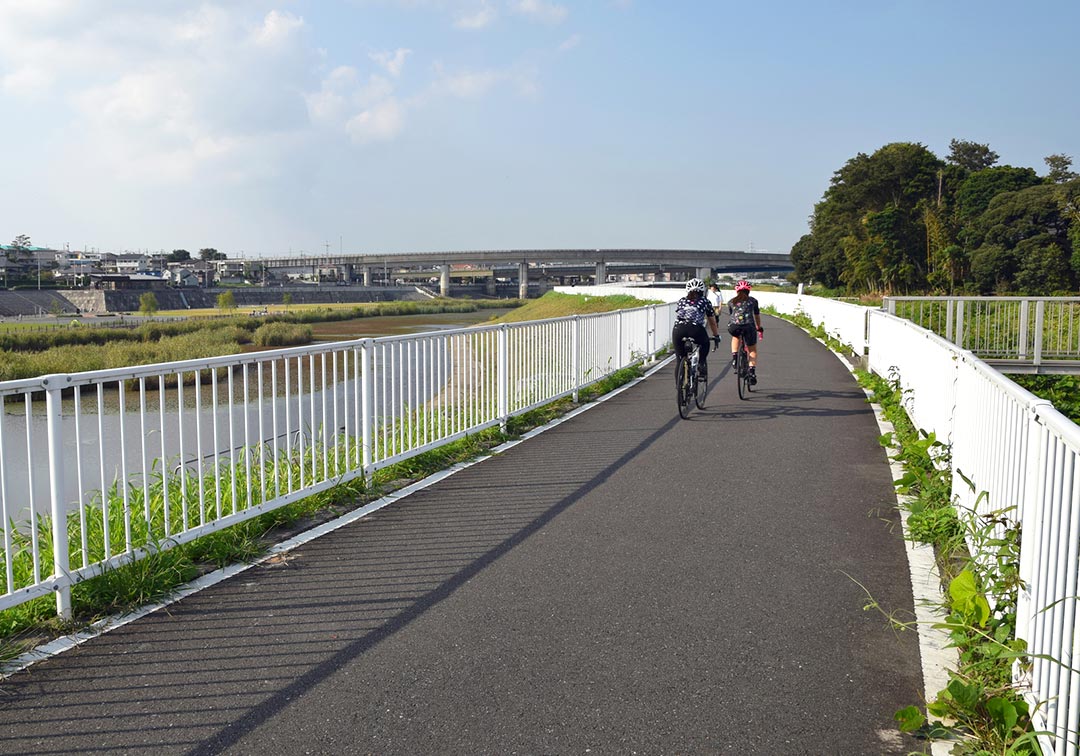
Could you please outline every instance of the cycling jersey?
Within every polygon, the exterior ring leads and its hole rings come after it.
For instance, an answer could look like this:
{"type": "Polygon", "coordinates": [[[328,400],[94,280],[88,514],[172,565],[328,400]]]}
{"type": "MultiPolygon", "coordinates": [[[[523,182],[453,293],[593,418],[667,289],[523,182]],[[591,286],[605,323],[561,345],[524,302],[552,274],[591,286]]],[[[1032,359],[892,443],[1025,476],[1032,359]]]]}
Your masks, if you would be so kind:
{"type": "Polygon", "coordinates": [[[675,325],[688,324],[703,326],[709,316],[715,317],[715,312],[712,306],[704,296],[694,300],[684,297],[677,302],[675,312],[675,325]]]}
{"type": "Polygon", "coordinates": [[[744,301],[740,301],[733,299],[728,302],[729,318],[729,326],[735,326],[756,325],[755,316],[760,314],[759,305],[757,300],[751,296],[744,301]]]}

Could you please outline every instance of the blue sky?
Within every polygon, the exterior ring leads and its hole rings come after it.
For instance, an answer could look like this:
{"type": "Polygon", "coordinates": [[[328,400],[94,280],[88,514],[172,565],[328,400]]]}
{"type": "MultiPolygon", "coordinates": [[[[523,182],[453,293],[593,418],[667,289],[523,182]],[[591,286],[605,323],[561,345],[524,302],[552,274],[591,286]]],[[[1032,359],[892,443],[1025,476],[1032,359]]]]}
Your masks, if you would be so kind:
{"type": "Polygon", "coordinates": [[[894,141],[921,142],[943,158],[953,137],[989,144],[1005,163],[1045,171],[1044,156],[1066,153],[1080,170],[1080,57],[1074,52],[1080,5],[1076,0],[893,2],[647,2],[643,0],[276,0],[0,0],[0,241],[26,233],[35,244],[107,251],[217,248],[231,256],[513,248],[652,247],[787,251],[807,229],[807,219],[833,174],[847,159],[894,141]]]}

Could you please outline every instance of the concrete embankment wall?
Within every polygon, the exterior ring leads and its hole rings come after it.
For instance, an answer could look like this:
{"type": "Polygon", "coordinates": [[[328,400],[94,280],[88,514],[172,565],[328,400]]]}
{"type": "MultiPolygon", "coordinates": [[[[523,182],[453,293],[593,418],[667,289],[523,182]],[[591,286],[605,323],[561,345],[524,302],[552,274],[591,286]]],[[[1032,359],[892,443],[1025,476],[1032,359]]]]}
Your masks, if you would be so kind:
{"type": "MultiPolygon", "coordinates": [[[[229,289],[166,289],[153,291],[160,310],[175,310],[216,308],[218,295],[226,291],[232,291],[238,309],[280,305],[286,292],[291,295],[293,304],[300,305],[339,303],[360,303],[405,300],[420,300],[428,298],[412,287],[279,287],[275,288],[229,289]]],[[[77,290],[21,291],[0,291],[0,317],[55,315],[83,313],[94,314],[126,312],[139,312],[141,291],[77,290]]]]}

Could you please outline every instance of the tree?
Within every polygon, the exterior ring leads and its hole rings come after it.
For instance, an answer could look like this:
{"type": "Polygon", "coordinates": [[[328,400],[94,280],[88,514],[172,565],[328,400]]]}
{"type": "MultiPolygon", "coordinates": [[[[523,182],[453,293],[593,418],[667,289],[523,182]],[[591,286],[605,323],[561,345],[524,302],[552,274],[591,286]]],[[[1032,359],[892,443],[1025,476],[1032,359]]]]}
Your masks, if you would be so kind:
{"type": "Polygon", "coordinates": [[[1071,264],[1074,257],[1072,221],[1069,204],[1073,192],[1080,196],[1080,181],[1061,185],[1040,184],[1018,191],[1001,193],[992,199],[986,211],[968,227],[965,235],[972,247],[972,275],[981,294],[1017,289],[1027,294],[1048,294],[1073,287],[1075,272],[1071,264]]]}
{"type": "Polygon", "coordinates": [[[799,239],[792,248],[790,253],[795,270],[796,279],[802,281],[815,281],[830,288],[838,286],[840,273],[844,262],[842,256],[829,255],[817,245],[813,234],[806,234],[799,239]]]}
{"type": "Polygon", "coordinates": [[[153,292],[147,291],[141,295],[139,301],[140,305],[139,310],[140,314],[151,316],[155,314],[159,308],[159,304],[155,294],[153,292]]]}
{"type": "Polygon", "coordinates": [[[1008,166],[998,166],[973,173],[964,180],[957,189],[955,199],[955,215],[959,225],[967,224],[982,215],[995,197],[1005,192],[1014,192],[1042,183],[1033,169],[1008,166]]]}
{"type": "Polygon", "coordinates": [[[184,249],[175,249],[167,257],[167,262],[185,262],[190,260],[191,258],[190,252],[184,249]]]}
{"type": "Polygon", "coordinates": [[[1016,289],[1020,294],[1035,295],[1047,295],[1071,289],[1071,271],[1069,261],[1061,247],[1053,243],[1041,245],[1034,240],[1026,240],[1017,246],[1018,257],[1020,261],[1015,280],[1016,289]]]}
{"type": "Polygon", "coordinates": [[[217,308],[221,310],[231,310],[236,309],[237,306],[234,295],[232,291],[227,291],[218,295],[217,300],[217,308]]]}
{"type": "Polygon", "coordinates": [[[834,260],[839,267],[839,279],[854,291],[906,291],[922,286],[928,270],[929,241],[924,220],[926,206],[936,201],[939,178],[945,164],[921,144],[897,142],[885,145],[869,156],[860,152],[835,173],[823,198],[816,206],[811,222],[811,242],[805,243],[800,251],[804,260],[814,260],[814,271],[820,275],[834,260]]]}
{"type": "Polygon", "coordinates": [[[1072,158],[1063,154],[1054,154],[1044,158],[1044,161],[1050,169],[1046,178],[1049,183],[1060,184],[1079,178],[1080,175],[1071,170],[1072,158]]]}
{"type": "MultiPolygon", "coordinates": [[[[31,243],[29,236],[22,234],[15,237],[10,246],[11,248],[7,255],[8,259],[15,261],[28,254],[31,243]]],[[[6,284],[6,267],[5,269],[5,286],[6,284]]]]}
{"type": "Polygon", "coordinates": [[[204,261],[224,260],[227,256],[223,253],[218,252],[215,248],[203,248],[199,250],[200,259],[204,261]]]}
{"type": "Polygon", "coordinates": [[[951,139],[950,144],[950,153],[946,160],[950,164],[955,165],[971,173],[983,170],[992,166],[996,163],[999,157],[997,153],[990,150],[988,145],[963,140],[951,139]]]}
{"type": "Polygon", "coordinates": [[[291,305],[293,301],[293,297],[291,293],[285,292],[282,297],[282,303],[286,309],[291,305]]]}
{"type": "Polygon", "coordinates": [[[981,245],[971,256],[971,273],[974,284],[979,294],[986,295],[1009,292],[1011,283],[1015,276],[1019,263],[1017,256],[1014,251],[997,244],[981,245]]]}

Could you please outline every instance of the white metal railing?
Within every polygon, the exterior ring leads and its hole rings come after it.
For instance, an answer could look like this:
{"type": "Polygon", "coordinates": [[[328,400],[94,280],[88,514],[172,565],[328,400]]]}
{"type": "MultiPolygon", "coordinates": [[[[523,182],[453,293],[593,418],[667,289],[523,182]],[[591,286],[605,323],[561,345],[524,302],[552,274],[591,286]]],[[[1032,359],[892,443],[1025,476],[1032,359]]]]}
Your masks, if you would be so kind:
{"type": "Polygon", "coordinates": [[[909,320],[986,359],[1014,360],[1039,366],[1046,360],[1080,360],[1080,298],[1072,297],[887,297],[883,303],[883,310],[909,320]]]}
{"type": "Polygon", "coordinates": [[[775,292],[754,292],[753,296],[757,298],[762,307],[772,307],[781,314],[792,315],[804,314],[815,324],[822,325],[829,335],[852,347],[857,355],[863,355],[866,348],[867,315],[869,308],[845,302],[802,294],[791,294],[775,292]]]}
{"type": "MultiPolygon", "coordinates": [[[[1039,738],[1044,753],[1076,754],[1080,727],[1080,637],[1076,633],[1078,581],[1080,574],[1080,428],[1046,402],[1017,386],[969,350],[949,342],[944,336],[998,354],[1021,354],[1022,340],[1009,343],[1006,333],[1028,333],[1030,346],[1054,344],[1056,356],[1069,357],[1074,301],[1031,300],[1023,326],[1019,325],[1025,305],[1015,300],[996,304],[965,299],[961,302],[930,298],[925,303],[910,297],[894,309],[908,320],[865,307],[868,320],[866,343],[869,369],[881,376],[899,381],[908,413],[916,426],[934,434],[950,446],[954,496],[960,505],[983,514],[1001,510],[1022,528],[1020,575],[1023,585],[1018,598],[1017,637],[1026,641],[1032,663],[1031,672],[1019,681],[1031,706],[1034,729],[1053,734],[1039,738]],[[974,490],[965,483],[961,473],[974,483],[974,490]],[[923,322],[941,335],[913,323],[923,322]]],[[[805,299],[783,294],[769,296],[782,312],[808,311],[805,299]]],[[[827,331],[834,330],[827,318],[840,310],[821,309],[827,331]]]]}
{"type": "Polygon", "coordinates": [[[616,370],[653,355],[668,343],[672,320],[671,305],[655,305],[620,312],[317,345],[249,354],[0,383],[0,510],[2,514],[3,570],[0,610],[55,591],[59,614],[69,616],[72,585],[167,546],[183,543],[285,505],[486,428],[505,423],[509,417],[578,391],[616,370]]]}

